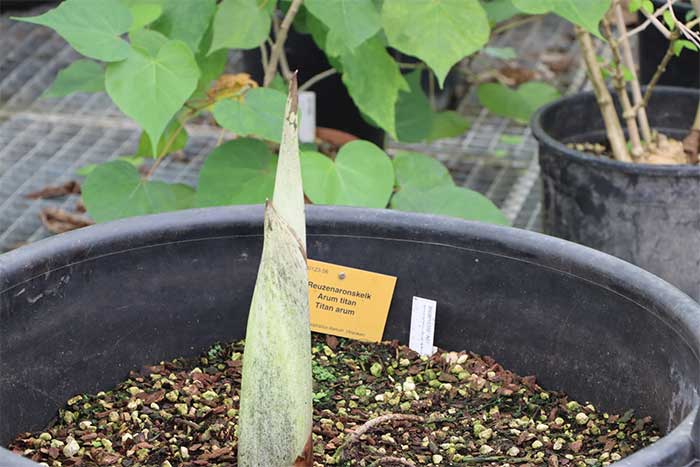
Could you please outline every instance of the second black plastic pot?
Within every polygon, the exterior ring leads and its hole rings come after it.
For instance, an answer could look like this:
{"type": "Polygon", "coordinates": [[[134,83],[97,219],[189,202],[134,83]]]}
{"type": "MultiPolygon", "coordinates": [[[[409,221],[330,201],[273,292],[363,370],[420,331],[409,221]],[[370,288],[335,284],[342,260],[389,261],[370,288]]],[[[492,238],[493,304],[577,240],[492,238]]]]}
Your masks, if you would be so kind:
{"type": "MultiPolygon", "coordinates": [[[[668,39],[652,25],[648,27],[639,34],[639,55],[640,79],[643,84],[648,84],[667,51],[669,43],[668,39]]],[[[661,85],[695,88],[700,88],[700,53],[689,50],[683,50],[679,57],[674,56],[669,63],[659,81],[661,85]]],[[[689,2],[676,2],[673,7],[676,17],[682,21],[693,8],[689,2]]],[[[666,0],[653,0],[655,8],[665,5],[666,0]]],[[[639,21],[644,21],[645,17],[640,14],[639,21]]]]}
{"type": "MultiPolygon", "coordinates": [[[[562,240],[527,231],[432,216],[377,210],[312,206],[307,208],[309,257],[392,275],[398,278],[384,337],[408,342],[412,296],[437,300],[436,345],[449,349],[467,349],[494,357],[507,367],[522,374],[535,374],[545,387],[567,391],[574,399],[591,401],[602,411],[634,410],[655,417],[665,434],[659,441],[614,465],[621,467],[678,467],[691,465],[700,455],[700,306],[669,284],[621,260],[562,240]]],[[[19,431],[40,429],[69,397],[79,393],[103,391],[124,378],[130,369],[180,355],[196,355],[215,342],[242,338],[262,247],[262,208],[244,206],[185,211],[130,219],[81,229],[0,255],[0,443],[5,444],[19,431]]],[[[0,448],[0,467],[37,466],[0,448]]]]}
{"type": "MultiPolygon", "coordinates": [[[[319,81],[310,89],[316,93],[316,121],[318,126],[338,129],[352,134],[362,139],[370,141],[379,146],[384,147],[385,134],[383,130],[372,125],[365,120],[349,94],[339,73],[319,81]]],[[[298,70],[298,81],[302,84],[312,77],[331,68],[324,52],[318,48],[309,34],[302,34],[291,29],[285,43],[285,51],[291,70],[298,70]]],[[[263,82],[263,71],[261,65],[261,57],[259,49],[254,49],[243,52],[243,64],[246,71],[258,82],[263,82]]]]}
{"type": "MultiPolygon", "coordinates": [[[[594,97],[591,93],[581,93],[555,102],[539,110],[532,120],[533,131],[539,142],[539,159],[542,172],[544,231],[549,234],[589,246],[627,260],[669,281],[700,301],[700,166],[631,164],[586,154],[567,147],[568,142],[605,142],[604,124],[594,97]]],[[[700,97],[700,91],[677,88],[657,88],[650,101],[648,112],[651,125],[662,133],[681,139],[686,135],[693,121],[700,97]]]]}
{"type": "MultiPolygon", "coordinates": [[[[385,147],[385,131],[367,122],[354,102],[341,78],[341,74],[337,73],[314,84],[310,90],[316,93],[316,118],[318,126],[341,130],[372,142],[380,147],[385,147]]],[[[299,81],[302,85],[312,77],[331,68],[325,53],[317,46],[310,34],[303,34],[291,29],[285,43],[285,51],[291,70],[298,70],[299,81]]],[[[435,94],[435,103],[438,110],[453,108],[455,104],[454,99],[457,91],[458,75],[456,70],[448,73],[443,89],[436,85],[435,94]]],[[[243,51],[243,67],[258,82],[263,82],[263,74],[259,49],[243,51]]],[[[418,63],[417,59],[392,50],[392,54],[399,62],[418,63]]],[[[426,93],[429,88],[428,71],[423,71],[423,86],[426,93]]]]}

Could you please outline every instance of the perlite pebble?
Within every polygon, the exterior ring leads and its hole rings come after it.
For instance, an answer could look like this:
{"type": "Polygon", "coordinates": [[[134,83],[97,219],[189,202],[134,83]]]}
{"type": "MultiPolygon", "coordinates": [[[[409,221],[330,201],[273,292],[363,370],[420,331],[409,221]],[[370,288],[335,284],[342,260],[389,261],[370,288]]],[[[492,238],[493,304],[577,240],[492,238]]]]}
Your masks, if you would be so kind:
{"type": "Polygon", "coordinates": [[[576,422],[580,425],[585,425],[589,420],[589,416],[582,412],[579,412],[576,416],[575,418],[576,422]]]}
{"type": "Polygon", "coordinates": [[[479,452],[482,455],[486,455],[491,453],[495,450],[492,447],[486,444],[480,447],[479,452]]]}
{"type": "Polygon", "coordinates": [[[62,450],[64,455],[67,457],[73,457],[80,450],[80,446],[74,438],[70,436],[66,438],[66,443],[62,450]]]}

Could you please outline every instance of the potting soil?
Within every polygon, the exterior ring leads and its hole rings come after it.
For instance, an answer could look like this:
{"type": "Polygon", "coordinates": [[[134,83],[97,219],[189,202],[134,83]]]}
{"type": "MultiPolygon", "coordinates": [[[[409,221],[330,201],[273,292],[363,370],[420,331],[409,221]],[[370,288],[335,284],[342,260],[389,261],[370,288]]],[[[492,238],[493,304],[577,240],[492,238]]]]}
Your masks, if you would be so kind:
{"type": "MultiPolygon", "coordinates": [[[[504,466],[591,467],[608,465],[657,440],[660,434],[650,417],[639,416],[630,410],[622,414],[604,413],[590,403],[571,400],[565,394],[539,387],[534,376],[521,377],[507,370],[491,358],[469,353],[439,351],[428,359],[395,342],[372,344],[317,334],[313,336],[314,419],[313,436],[316,465],[365,466],[504,466]]],[[[72,396],[44,430],[21,434],[8,446],[14,452],[51,467],[97,466],[222,467],[236,466],[237,421],[244,342],[223,345],[216,344],[199,358],[163,362],[132,372],[126,380],[110,391],[72,396]]]]}

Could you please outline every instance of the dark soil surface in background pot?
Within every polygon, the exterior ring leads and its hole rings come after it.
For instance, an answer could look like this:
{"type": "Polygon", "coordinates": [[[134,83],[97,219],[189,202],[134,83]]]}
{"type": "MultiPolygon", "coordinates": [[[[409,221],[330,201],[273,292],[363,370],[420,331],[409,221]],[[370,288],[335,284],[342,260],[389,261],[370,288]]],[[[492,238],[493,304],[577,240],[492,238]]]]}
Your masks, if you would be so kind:
{"type": "MultiPolygon", "coordinates": [[[[522,377],[502,368],[494,359],[463,352],[438,352],[428,359],[393,341],[377,345],[319,335],[313,335],[314,416],[314,448],[316,465],[401,466],[461,465],[500,466],[605,466],[658,439],[659,433],[649,417],[639,418],[631,410],[622,415],[599,413],[593,405],[569,400],[565,394],[542,389],[533,376],[522,377]]],[[[178,359],[143,368],[110,391],[72,397],[44,431],[22,434],[9,446],[14,452],[50,466],[219,466],[236,466],[238,395],[241,377],[243,342],[227,345],[215,345],[198,359],[178,359]]]]}

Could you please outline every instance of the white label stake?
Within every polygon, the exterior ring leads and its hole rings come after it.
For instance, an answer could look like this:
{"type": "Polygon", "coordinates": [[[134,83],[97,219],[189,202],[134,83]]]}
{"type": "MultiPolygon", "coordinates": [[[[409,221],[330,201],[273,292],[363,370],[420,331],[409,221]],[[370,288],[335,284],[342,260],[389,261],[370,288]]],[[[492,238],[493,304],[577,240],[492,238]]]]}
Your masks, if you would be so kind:
{"type": "Polygon", "coordinates": [[[434,352],[433,344],[436,314],[436,301],[415,296],[413,298],[411,319],[409,343],[409,347],[420,354],[431,356],[434,352]]]}
{"type": "Polygon", "coordinates": [[[310,91],[304,91],[298,94],[299,102],[300,123],[299,134],[299,140],[303,143],[312,143],[315,141],[316,121],[316,96],[314,92],[310,91]]]}

